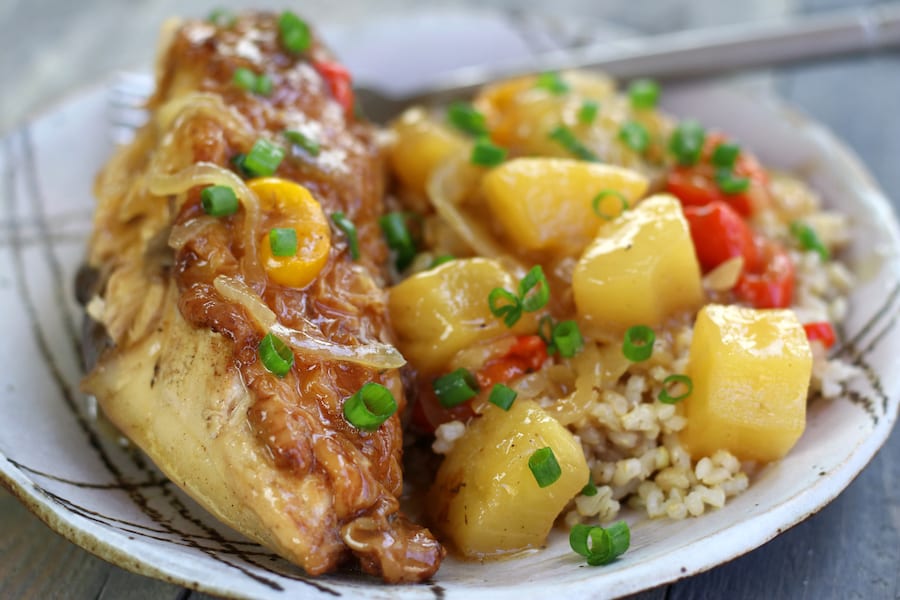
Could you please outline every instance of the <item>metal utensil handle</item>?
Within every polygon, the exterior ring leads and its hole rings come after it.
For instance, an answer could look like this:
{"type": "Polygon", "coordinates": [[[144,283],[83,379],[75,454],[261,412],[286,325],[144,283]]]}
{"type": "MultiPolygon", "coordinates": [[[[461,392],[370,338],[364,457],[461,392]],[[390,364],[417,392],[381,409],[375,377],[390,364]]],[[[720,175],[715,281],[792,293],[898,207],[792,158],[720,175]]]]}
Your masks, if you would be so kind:
{"type": "Polygon", "coordinates": [[[843,12],[773,22],[760,22],[680,32],[645,38],[617,40],[603,44],[549,53],[502,72],[481,67],[463,68],[447,73],[434,85],[410,95],[407,99],[410,103],[429,102],[443,102],[469,95],[489,81],[530,72],[556,70],[567,68],[600,69],[618,78],[626,79],[639,76],[669,79],[702,76],[737,70],[881,49],[900,48],[900,2],[859,11],[843,12]]]}

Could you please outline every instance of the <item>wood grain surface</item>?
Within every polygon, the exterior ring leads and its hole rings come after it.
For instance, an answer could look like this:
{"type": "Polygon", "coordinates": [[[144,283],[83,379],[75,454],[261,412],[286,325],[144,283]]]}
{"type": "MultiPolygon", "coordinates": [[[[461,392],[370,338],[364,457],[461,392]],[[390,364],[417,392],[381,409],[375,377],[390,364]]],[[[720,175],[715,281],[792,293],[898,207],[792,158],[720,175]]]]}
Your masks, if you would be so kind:
{"type": "MultiPolygon", "coordinates": [[[[900,599],[900,431],[896,431],[863,473],[828,507],[755,551],[705,573],[631,597],[642,600],[674,600],[707,598],[900,599]]],[[[93,56],[86,70],[121,68],[149,58],[149,52],[112,57],[75,36],[65,21],[108,8],[113,16],[120,14],[123,5],[132,6],[134,16],[156,23],[165,14],[205,14],[213,3],[158,0],[117,4],[96,0],[72,3],[61,0],[7,0],[0,4],[0,35],[13,40],[13,49],[0,59],[5,79],[14,61],[17,67],[0,92],[0,132],[8,128],[36,105],[44,104],[74,82],[66,70],[93,56]],[[72,45],[71,56],[62,59],[57,51],[41,45],[60,36],[72,45]],[[38,39],[19,37],[24,28],[38,39]],[[14,89],[24,90],[17,98],[14,89]]],[[[827,125],[861,157],[898,209],[900,198],[900,53],[859,57],[776,70],[771,74],[778,94],[811,116],[827,125]]],[[[133,574],[105,562],[63,539],[35,518],[7,492],[0,490],[0,598],[196,599],[209,597],[180,587],[133,574]]],[[[652,3],[569,1],[552,3],[568,13],[607,18],[650,32],[737,21],[754,17],[814,12],[875,3],[834,0],[751,0],[739,3],[713,1],[652,3]]],[[[320,11],[332,20],[350,18],[332,3],[316,0],[305,13],[320,11]]],[[[490,3],[501,10],[547,10],[547,6],[506,0],[490,3]]],[[[412,0],[385,1],[385,10],[399,11],[417,4],[412,0]]],[[[373,9],[362,0],[350,0],[353,18],[373,9]]],[[[139,27],[133,23],[109,35],[123,41],[139,27]]],[[[473,0],[461,4],[484,6],[473,0]]]]}

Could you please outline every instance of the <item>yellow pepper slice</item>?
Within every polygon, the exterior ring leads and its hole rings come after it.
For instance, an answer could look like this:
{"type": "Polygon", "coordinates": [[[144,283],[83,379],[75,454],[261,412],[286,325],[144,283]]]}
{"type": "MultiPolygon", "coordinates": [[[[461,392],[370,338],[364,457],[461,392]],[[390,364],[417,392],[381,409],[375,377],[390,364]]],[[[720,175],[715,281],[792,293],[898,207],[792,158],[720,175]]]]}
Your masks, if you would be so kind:
{"type": "Polygon", "coordinates": [[[291,181],[275,177],[251,179],[247,185],[257,196],[263,211],[275,216],[273,227],[293,228],[297,232],[298,247],[295,255],[286,257],[273,256],[267,229],[259,241],[259,259],[271,280],[279,284],[292,287],[304,287],[314,280],[327,262],[331,244],[329,223],[320,204],[305,187],[291,181]]]}

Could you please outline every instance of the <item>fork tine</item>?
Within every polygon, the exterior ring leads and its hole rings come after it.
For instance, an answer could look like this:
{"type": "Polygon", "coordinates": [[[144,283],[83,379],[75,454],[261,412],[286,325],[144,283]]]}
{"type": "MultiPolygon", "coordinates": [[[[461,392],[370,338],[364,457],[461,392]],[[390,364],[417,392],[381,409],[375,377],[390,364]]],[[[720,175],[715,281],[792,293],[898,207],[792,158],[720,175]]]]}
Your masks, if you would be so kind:
{"type": "Polygon", "coordinates": [[[153,79],[149,74],[128,72],[121,72],[116,74],[111,85],[107,99],[108,107],[108,122],[110,126],[110,136],[113,142],[118,145],[127,143],[133,139],[135,131],[147,122],[148,116],[145,106],[148,98],[153,91],[154,83],[153,79]]]}

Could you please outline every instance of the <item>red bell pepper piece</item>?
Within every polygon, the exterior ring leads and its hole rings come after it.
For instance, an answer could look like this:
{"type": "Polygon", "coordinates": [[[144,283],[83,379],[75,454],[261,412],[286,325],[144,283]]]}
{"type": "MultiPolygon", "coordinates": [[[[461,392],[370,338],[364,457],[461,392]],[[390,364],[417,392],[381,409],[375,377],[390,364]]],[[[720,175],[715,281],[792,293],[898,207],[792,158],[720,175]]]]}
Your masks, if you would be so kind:
{"type": "Polygon", "coordinates": [[[827,349],[831,348],[836,343],[836,334],[831,324],[826,321],[821,322],[816,322],[808,323],[803,325],[805,332],[810,342],[818,340],[827,349]]]}
{"type": "Polygon", "coordinates": [[[708,272],[727,260],[737,256],[744,257],[744,268],[752,271],[757,268],[758,257],[752,231],[740,215],[726,203],[719,201],[714,201],[702,206],[689,205],[684,207],[684,215],[689,225],[692,238],[698,259],[704,272],[708,272]]]}
{"type": "Polygon", "coordinates": [[[753,270],[745,269],[735,286],[734,290],[739,299],[749,303],[756,308],[786,308],[790,306],[792,301],[795,275],[793,262],[783,247],[778,243],[759,237],[756,240],[757,253],[761,260],[757,264],[757,268],[753,270]]]}
{"type": "Polygon", "coordinates": [[[347,69],[339,63],[332,61],[317,61],[313,66],[328,84],[331,92],[335,99],[344,109],[348,113],[352,112],[354,105],[354,98],[352,86],[351,77],[347,69]]]}

